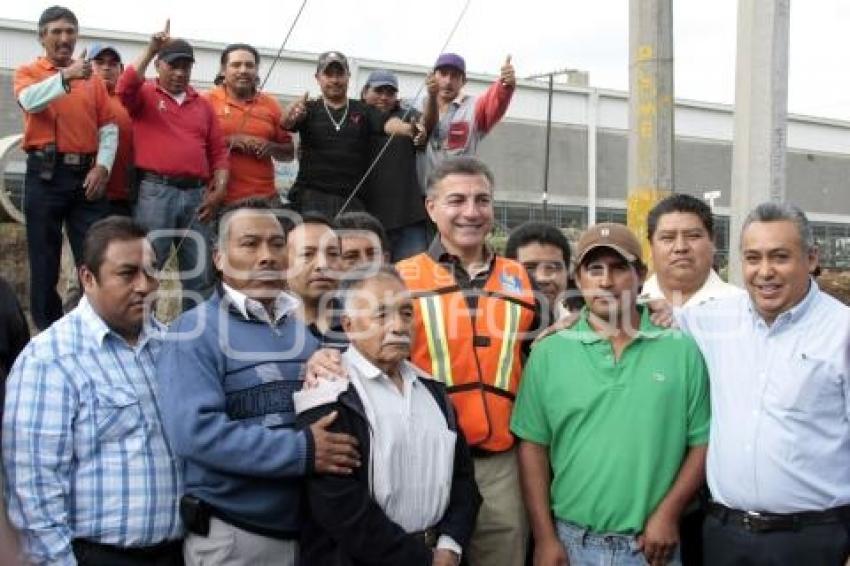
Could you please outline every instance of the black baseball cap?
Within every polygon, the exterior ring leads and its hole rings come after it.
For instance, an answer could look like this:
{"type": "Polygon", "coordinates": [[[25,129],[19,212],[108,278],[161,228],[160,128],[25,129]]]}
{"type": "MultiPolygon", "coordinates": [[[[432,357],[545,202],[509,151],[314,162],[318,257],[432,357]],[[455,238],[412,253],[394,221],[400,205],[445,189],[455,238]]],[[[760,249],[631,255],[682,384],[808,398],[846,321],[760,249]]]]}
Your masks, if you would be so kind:
{"type": "Polygon", "coordinates": [[[173,39],[160,49],[157,59],[170,63],[180,59],[188,59],[193,62],[195,61],[193,48],[188,42],[182,39],[173,39]]]}

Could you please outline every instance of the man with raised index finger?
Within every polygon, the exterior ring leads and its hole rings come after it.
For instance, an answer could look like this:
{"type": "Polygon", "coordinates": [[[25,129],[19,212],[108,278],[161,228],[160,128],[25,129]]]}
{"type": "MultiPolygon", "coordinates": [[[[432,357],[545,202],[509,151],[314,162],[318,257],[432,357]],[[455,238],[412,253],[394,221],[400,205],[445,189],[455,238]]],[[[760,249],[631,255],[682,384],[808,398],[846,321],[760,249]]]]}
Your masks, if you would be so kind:
{"type": "Polygon", "coordinates": [[[184,310],[197,303],[209,294],[211,286],[208,246],[210,241],[210,223],[226,195],[229,171],[228,157],[223,135],[212,105],[189,85],[195,57],[193,47],[186,40],[170,38],[170,24],[167,20],[164,30],[153,35],[146,49],[124,71],[118,81],[117,90],[133,121],[134,157],[140,180],[139,195],[134,215],[135,219],[150,230],[159,268],[166,262],[173,243],[176,247],[180,270],[186,273],[182,281],[184,310]],[[145,80],[145,71],[155,57],[157,77],[153,80],[145,80]],[[167,231],[157,235],[156,230],[167,231]]]}

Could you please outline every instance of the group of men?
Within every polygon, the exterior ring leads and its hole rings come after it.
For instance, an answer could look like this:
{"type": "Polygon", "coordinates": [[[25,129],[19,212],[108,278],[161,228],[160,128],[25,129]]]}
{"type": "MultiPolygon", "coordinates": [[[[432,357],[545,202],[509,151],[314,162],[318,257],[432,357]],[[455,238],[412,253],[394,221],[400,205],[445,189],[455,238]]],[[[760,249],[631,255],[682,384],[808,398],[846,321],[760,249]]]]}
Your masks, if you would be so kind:
{"type": "MultiPolygon", "coordinates": [[[[464,156],[503,114],[514,86],[510,59],[488,93],[476,99],[459,94],[466,75],[463,59],[446,53],[437,62],[428,104],[413,120],[393,101],[398,85],[390,74],[372,73],[361,102],[347,99],[348,65],[340,52],[323,53],[316,72],[323,98],[297,101],[285,113],[255,91],[259,56],[250,45],[230,45],[221,56],[221,89],[204,98],[188,86],[193,54],[189,44],[160,31],[137,61],[115,77],[115,91],[131,120],[140,185],[134,216],[97,217],[120,143],[107,79],[94,80],[87,59],[72,59],[77,20],[64,8],[50,8],[38,25],[47,56],[21,71],[15,92],[28,120],[28,188],[50,194],[56,205],[31,230],[47,242],[57,221],[79,222],[75,245],[84,296],[75,308],[28,343],[10,370],[3,415],[2,446],[6,506],[28,564],[398,565],[551,566],[569,564],[843,564],[850,554],[850,310],[821,292],[811,276],[818,257],[807,218],[792,205],[768,203],[754,209],[745,223],[741,243],[746,291],[723,282],[713,269],[713,217],[708,206],[693,197],[673,194],[650,211],[648,224],[655,275],[650,280],[637,236],[620,224],[598,224],[583,232],[572,255],[561,230],[545,224],[524,225],[510,235],[505,258],[486,243],[494,222],[495,179],[483,162],[464,156]],[[158,285],[154,268],[162,259],[156,220],[187,228],[216,216],[211,236],[215,289],[166,328],[151,315],[158,285]],[[374,145],[395,153],[386,177],[424,183],[423,213],[394,224],[356,210],[340,214],[374,145]],[[299,132],[299,175],[292,193],[295,211],[277,209],[268,200],[271,158],[289,159],[295,149],[285,130],[299,132]],[[62,103],[85,109],[89,139],[64,124],[62,103]],[[159,79],[144,82],[144,70],[156,56],[159,79]],[[436,225],[436,238],[425,243],[424,218],[436,225]]],[[[117,50],[95,45],[96,65],[121,65],[117,50]]]]}
{"type": "Polygon", "coordinates": [[[423,208],[422,183],[434,164],[447,156],[474,153],[479,140],[497,123],[507,109],[515,84],[513,67],[507,62],[498,81],[480,98],[460,94],[465,80],[465,60],[451,53],[440,56],[428,81],[428,94],[417,109],[400,105],[397,77],[388,71],[373,71],[363,88],[362,100],[348,99],[349,68],[346,56],[333,50],[320,55],[315,76],[322,95],[316,99],[299,98],[284,111],[276,99],[259,90],[260,53],[252,45],[237,43],[223,49],[214,89],[202,94],[190,85],[195,55],[190,43],[170,36],[170,22],[152,37],[140,55],[126,66],[117,47],[96,42],[74,58],[78,29],[76,16],[68,9],[57,5],[44,11],[37,25],[45,55],[15,71],[15,98],[23,110],[25,126],[23,149],[28,153],[25,208],[33,288],[31,310],[36,327],[43,330],[62,315],[62,303],[56,290],[63,224],[67,229],[76,264],[80,264],[82,239],[92,222],[114,213],[133,217],[150,232],[160,268],[174,249],[182,276],[183,310],[202,301],[212,285],[208,248],[219,206],[247,197],[261,196],[277,200],[273,160],[291,161],[296,154],[291,132],[298,133],[298,177],[288,197],[298,212],[318,211],[332,218],[344,210],[368,210],[386,226],[394,260],[406,258],[427,248],[426,216],[423,208]],[[147,81],[144,75],[153,61],[157,78],[147,81]]]}

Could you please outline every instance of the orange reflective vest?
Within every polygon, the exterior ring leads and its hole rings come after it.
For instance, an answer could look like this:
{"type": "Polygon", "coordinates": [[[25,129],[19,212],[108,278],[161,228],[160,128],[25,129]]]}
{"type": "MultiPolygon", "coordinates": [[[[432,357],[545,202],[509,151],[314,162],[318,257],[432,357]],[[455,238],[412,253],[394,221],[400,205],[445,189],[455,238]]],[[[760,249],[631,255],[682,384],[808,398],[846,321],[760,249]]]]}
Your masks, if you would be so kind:
{"type": "Polygon", "coordinates": [[[535,301],[531,283],[524,268],[513,260],[497,257],[483,289],[461,289],[449,270],[435,261],[425,252],[399,263],[397,267],[414,297],[415,317],[411,361],[436,379],[445,383],[458,415],[459,425],[470,446],[498,453],[513,447],[514,439],[509,428],[510,418],[521,374],[521,341],[534,323],[535,301]],[[477,309],[471,311],[466,299],[470,293],[477,296],[477,309]]]}

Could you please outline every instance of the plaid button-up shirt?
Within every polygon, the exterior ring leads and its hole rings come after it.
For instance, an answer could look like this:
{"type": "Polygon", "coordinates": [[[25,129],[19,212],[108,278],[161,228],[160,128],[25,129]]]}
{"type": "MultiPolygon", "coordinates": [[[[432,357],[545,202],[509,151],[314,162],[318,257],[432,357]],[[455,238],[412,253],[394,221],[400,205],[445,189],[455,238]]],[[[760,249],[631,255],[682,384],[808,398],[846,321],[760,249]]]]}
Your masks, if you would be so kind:
{"type": "Polygon", "coordinates": [[[156,324],[146,327],[135,346],[131,346],[109,328],[84,298],[77,308],[31,341],[17,360],[8,378],[2,436],[7,508],[11,521],[21,532],[27,558],[35,564],[75,564],[70,542],[76,538],[125,547],[151,545],[183,535],[177,507],[182,488],[181,468],[163,434],[155,392],[154,360],[160,348],[163,329],[156,324]]]}

